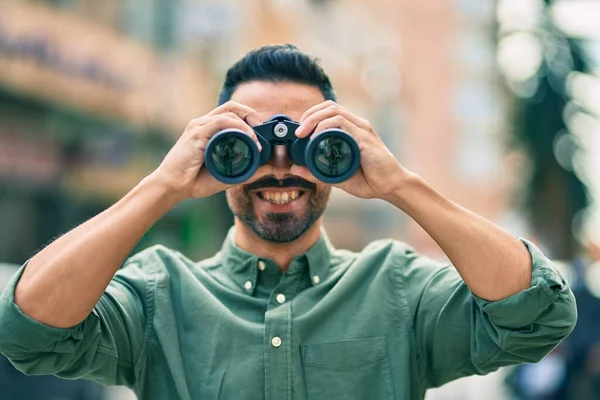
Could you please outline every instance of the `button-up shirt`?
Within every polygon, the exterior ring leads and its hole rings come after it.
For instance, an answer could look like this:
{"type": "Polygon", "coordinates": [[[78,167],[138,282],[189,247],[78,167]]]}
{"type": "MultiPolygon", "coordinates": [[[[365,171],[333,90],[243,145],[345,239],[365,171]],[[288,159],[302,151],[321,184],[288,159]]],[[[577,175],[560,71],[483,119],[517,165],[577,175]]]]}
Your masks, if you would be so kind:
{"type": "Polygon", "coordinates": [[[61,329],[44,325],[24,315],[14,301],[14,290],[23,270],[17,273],[0,298],[0,349],[22,372],[33,374],[53,374],[68,378],[88,378],[110,385],[127,385],[142,399],[266,399],[270,400],[399,399],[422,399],[427,389],[467,375],[484,374],[510,364],[538,361],[551,350],[572,330],[576,320],[575,300],[565,280],[549,260],[530,242],[523,240],[532,255],[533,267],[530,289],[493,303],[473,295],[453,266],[441,264],[418,254],[404,243],[391,240],[375,241],[359,252],[334,249],[323,232],[319,241],[303,255],[293,259],[287,272],[281,272],[272,260],[255,256],[235,246],[233,227],[220,251],[210,259],[195,263],[180,253],[157,245],[131,257],[114,277],[90,316],[75,327],[61,329]]]}

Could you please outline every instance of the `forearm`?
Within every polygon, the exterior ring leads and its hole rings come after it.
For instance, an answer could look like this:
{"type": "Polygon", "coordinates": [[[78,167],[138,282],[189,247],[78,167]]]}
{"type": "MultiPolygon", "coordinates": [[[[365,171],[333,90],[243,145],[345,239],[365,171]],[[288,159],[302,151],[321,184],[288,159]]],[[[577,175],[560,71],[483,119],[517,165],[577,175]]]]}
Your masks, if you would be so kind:
{"type": "Polygon", "coordinates": [[[16,288],[14,300],[24,313],[32,318],[51,326],[64,328],[76,325],[87,317],[100,298],[115,273],[135,246],[152,225],[177,202],[163,185],[150,177],[144,180],[122,199],[107,210],[69,232],[49,245],[33,257],[28,264],[16,288]]]}
{"type": "Polygon", "coordinates": [[[436,242],[448,257],[471,290],[478,296],[490,301],[500,300],[528,288],[531,280],[532,261],[529,253],[521,241],[493,223],[447,199],[419,177],[411,174],[396,191],[390,194],[386,199],[414,219],[436,242]]]}

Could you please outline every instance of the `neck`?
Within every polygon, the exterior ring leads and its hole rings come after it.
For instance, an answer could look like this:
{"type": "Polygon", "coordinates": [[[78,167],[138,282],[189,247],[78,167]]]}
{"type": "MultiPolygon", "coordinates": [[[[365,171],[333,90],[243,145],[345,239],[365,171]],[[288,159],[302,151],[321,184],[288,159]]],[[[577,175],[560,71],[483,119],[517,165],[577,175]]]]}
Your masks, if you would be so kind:
{"type": "Polygon", "coordinates": [[[322,219],[318,219],[301,237],[291,242],[285,243],[273,243],[260,238],[257,234],[238,220],[240,219],[234,218],[235,232],[235,242],[237,246],[243,250],[260,257],[267,258],[274,261],[282,272],[286,272],[292,260],[296,257],[303,254],[319,240],[322,223],[322,219]]]}

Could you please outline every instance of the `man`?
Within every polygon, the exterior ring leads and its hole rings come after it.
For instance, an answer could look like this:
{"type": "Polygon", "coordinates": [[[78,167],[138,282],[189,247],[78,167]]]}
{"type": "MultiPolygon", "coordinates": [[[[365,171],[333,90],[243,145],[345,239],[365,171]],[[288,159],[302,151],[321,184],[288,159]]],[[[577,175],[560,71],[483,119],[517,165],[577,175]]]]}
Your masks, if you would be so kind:
{"type": "Polygon", "coordinates": [[[509,364],[538,361],[571,332],[576,320],[575,300],[565,280],[532,243],[519,239],[445,198],[415,174],[403,168],[366,120],[337,104],[328,76],[314,60],[290,45],[265,47],[248,54],[228,70],[216,110],[192,121],[158,168],[115,205],[68,233],[35,255],[17,274],[0,300],[0,350],[25,373],[89,378],[107,384],[128,385],[142,399],[422,399],[426,389],[471,374],[483,374],[509,364]],[[410,216],[434,238],[453,263],[443,267],[396,241],[382,239],[357,253],[331,248],[321,222],[332,187],[314,179],[306,169],[292,164],[283,146],[275,151],[273,159],[244,184],[230,187],[217,181],[203,168],[204,150],[210,137],[224,128],[238,128],[257,140],[252,128],[276,114],[285,114],[302,123],[296,134],[301,137],[330,128],[341,128],[355,138],[361,150],[361,169],[338,187],[359,198],[382,198],[410,216]],[[172,250],[157,245],[125,260],[139,239],[168,210],[183,199],[207,197],[224,190],[236,221],[218,255],[197,263],[172,250]]]}

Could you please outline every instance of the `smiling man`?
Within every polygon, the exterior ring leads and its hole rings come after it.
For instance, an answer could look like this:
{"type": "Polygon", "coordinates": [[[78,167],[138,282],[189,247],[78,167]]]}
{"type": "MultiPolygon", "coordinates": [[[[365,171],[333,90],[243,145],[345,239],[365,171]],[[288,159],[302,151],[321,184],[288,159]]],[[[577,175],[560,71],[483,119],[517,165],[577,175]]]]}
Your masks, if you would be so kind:
{"type": "Polygon", "coordinates": [[[329,79],[317,62],[291,45],[265,47],[249,53],[229,69],[219,99],[219,107],[191,123],[158,168],[115,205],[48,245],[20,269],[0,298],[0,349],[22,372],[33,374],[53,374],[67,378],[88,378],[110,385],[127,385],[144,399],[422,399],[427,389],[467,375],[484,374],[505,365],[539,361],[570,333],[576,321],[575,301],[569,287],[551,262],[528,240],[519,239],[441,195],[416,174],[405,169],[383,143],[368,121],[337,104],[329,79]],[[253,127],[277,114],[284,114],[301,123],[295,135],[303,138],[330,128],[342,128],[359,143],[361,162],[358,172],[337,187],[359,198],[385,200],[420,224],[446,253],[452,265],[441,265],[416,253],[408,245],[389,239],[373,242],[358,253],[332,248],[321,222],[332,187],[315,179],[306,168],[293,164],[284,146],[277,147],[271,160],[241,185],[226,185],[214,179],[203,165],[207,143],[216,132],[230,128],[242,130],[258,143],[253,127]],[[236,221],[218,254],[197,263],[177,252],[158,245],[126,259],[138,240],[165,212],[184,199],[206,197],[225,190],[236,221]]]}

